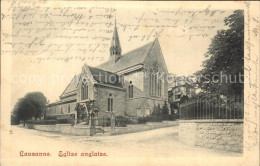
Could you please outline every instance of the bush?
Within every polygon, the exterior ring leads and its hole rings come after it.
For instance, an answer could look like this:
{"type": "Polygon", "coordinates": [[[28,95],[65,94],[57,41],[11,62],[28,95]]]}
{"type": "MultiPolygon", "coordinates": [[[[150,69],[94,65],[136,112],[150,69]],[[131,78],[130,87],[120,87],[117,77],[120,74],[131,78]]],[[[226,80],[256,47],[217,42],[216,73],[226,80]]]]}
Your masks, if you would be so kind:
{"type": "Polygon", "coordinates": [[[105,127],[105,126],[108,127],[106,126],[111,126],[111,119],[109,118],[99,118],[98,121],[98,125],[105,127]]]}
{"type": "Polygon", "coordinates": [[[11,115],[11,125],[19,125],[20,123],[20,122],[19,118],[15,115],[11,115]]]}
{"type": "Polygon", "coordinates": [[[45,120],[57,120],[57,117],[53,116],[47,116],[46,115],[45,120]]]}
{"type": "Polygon", "coordinates": [[[160,104],[157,105],[159,106],[154,105],[154,107],[153,107],[151,115],[156,116],[162,115],[161,114],[162,112],[160,111],[162,111],[160,107],[160,104]]]}
{"type": "Polygon", "coordinates": [[[169,114],[169,119],[168,120],[172,121],[176,120],[177,116],[178,115],[172,114],[170,116],[169,114]]]}
{"type": "Polygon", "coordinates": [[[42,125],[48,125],[63,124],[69,124],[73,125],[74,124],[74,120],[72,119],[59,119],[57,120],[39,120],[35,121],[33,120],[29,120],[28,119],[27,124],[42,125]]]}
{"type": "Polygon", "coordinates": [[[165,120],[169,120],[169,115],[168,114],[164,114],[160,116],[163,118],[161,119],[165,120]]]}
{"type": "Polygon", "coordinates": [[[139,118],[141,117],[127,117],[128,119],[128,124],[138,124],[139,118]]]}
{"type": "Polygon", "coordinates": [[[139,117],[138,120],[138,124],[143,124],[147,122],[147,117],[139,117]]]}
{"type": "Polygon", "coordinates": [[[57,122],[57,124],[69,124],[70,123],[68,119],[58,119],[57,122]]]}
{"type": "Polygon", "coordinates": [[[106,127],[107,126],[111,126],[111,118],[107,118],[105,122],[106,127]]]}
{"type": "Polygon", "coordinates": [[[166,101],[165,99],[164,104],[162,108],[162,112],[161,110],[162,115],[169,115],[169,111],[168,106],[166,101]]]}
{"type": "Polygon", "coordinates": [[[39,121],[28,120],[27,123],[28,124],[43,125],[55,125],[57,122],[57,120],[37,120],[39,121]]]}
{"type": "Polygon", "coordinates": [[[147,116],[147,122],[162,122],[163,121],[163,117],[161,116],[149,115],[151,116],[147,116]]]}
{"type": "Polygon", "coordinates": [[[118,127],[126,127],[128,123],[129,125],[130,121],[128,120],[129,119],[124,116],[116,116],[115,119],[115,125],[118,127]]]}

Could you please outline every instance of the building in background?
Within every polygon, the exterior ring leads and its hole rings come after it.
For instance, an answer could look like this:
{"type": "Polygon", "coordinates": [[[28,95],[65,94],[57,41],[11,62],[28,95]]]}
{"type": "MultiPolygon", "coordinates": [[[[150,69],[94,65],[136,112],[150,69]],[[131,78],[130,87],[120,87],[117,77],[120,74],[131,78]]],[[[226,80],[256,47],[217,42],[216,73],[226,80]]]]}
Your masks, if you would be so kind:
{"type": "Polygon", "coordinates": [[[168,92],[169,94],[169,101],[173,106],[172,105],[171,109],[174,109],[174,113],[178,113],[178,109],[181,101],[182,99],[186,100],[195,96],[196,94],[195,90],[196,90],[195,86],[192,83],[187,77],[183,76],[178,76],[174,74],[168,74],[170,75],[169,80],[168,92]]]}

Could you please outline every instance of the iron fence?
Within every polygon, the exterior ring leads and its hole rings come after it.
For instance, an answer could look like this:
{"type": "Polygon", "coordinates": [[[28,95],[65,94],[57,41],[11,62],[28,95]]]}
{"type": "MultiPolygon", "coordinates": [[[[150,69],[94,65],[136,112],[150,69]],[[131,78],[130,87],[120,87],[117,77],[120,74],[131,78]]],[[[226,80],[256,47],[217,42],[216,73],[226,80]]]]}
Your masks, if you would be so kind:
{"type": "Polygon", "coordinates": [[[218,96],[220,97],[209,97],[199,98],[194,100],[188,101],[182,104],[180,104],[180,119],[184,119],[182,120],[189,119],[243,119],[244,117],[244,108],[243,97],[241,96],[232,96],[224,97],[218,96]]]}

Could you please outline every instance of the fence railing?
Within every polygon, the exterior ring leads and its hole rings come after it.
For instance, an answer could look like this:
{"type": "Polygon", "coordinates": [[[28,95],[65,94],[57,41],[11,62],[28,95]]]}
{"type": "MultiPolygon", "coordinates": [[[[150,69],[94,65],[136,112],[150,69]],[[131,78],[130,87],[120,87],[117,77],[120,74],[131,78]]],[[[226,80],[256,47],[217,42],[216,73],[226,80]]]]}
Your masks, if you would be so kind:
{"type": "Polygon", "coordinates": [[[244,117],[244,108],[243,97],[241,96],[230,96],[226,97],[209,97],[199,98],[194,100],[188,101],[182,104],[180,104],[180,119],[184,119],[182,120],[189,119],[243,119],[244,117]]]}

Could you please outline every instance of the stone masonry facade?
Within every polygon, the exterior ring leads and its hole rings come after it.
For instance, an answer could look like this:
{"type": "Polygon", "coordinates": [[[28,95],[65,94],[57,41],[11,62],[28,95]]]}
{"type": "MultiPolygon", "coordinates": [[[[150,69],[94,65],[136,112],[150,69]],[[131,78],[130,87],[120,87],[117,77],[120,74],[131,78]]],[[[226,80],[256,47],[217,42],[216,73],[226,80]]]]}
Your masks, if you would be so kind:
{"type": "Polygon", "coordinates": [[[243,121],[241,120],[183,120],[179,122],[179,140],[185,144],[203,148],[227,151],[243,153],[243,121]]]}

